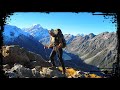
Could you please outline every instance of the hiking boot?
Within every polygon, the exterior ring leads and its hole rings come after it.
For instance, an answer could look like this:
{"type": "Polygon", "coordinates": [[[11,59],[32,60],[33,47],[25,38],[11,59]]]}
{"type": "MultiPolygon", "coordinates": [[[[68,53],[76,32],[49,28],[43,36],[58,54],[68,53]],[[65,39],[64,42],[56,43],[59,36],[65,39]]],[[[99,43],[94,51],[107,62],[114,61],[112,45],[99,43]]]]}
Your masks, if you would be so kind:
{"type": "Polygon", "coordinates": [[[62,72],[64,74],[66,74],[66,70],[64,68],[62,72]]]}

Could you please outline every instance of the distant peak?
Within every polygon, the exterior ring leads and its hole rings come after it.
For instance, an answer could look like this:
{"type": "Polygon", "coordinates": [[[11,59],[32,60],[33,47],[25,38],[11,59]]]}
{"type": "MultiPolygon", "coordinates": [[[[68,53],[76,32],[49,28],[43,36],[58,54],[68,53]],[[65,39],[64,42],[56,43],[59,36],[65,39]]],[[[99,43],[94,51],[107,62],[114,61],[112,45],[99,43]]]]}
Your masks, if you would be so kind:
{"type": "Polygon", "coordinates": [[[76,36],[80,37],[79,36],[85,37],[84,36],[84,34],[77,34],[76,36]]]}
{"type": "Polygon", "coordinates": [[[40,28],[42,26],[39,24],[33,24],[32,27],[35,28],[40,28]]]}
{"type": "Polygon", "coordinates": [[[89,35],[96,35],[94,33],[90,33],[89,35]]]}
{"type": "Polygon", "coordinates": [[[75,35],[78,36],[80,36],[80,34],[75,35]]]}

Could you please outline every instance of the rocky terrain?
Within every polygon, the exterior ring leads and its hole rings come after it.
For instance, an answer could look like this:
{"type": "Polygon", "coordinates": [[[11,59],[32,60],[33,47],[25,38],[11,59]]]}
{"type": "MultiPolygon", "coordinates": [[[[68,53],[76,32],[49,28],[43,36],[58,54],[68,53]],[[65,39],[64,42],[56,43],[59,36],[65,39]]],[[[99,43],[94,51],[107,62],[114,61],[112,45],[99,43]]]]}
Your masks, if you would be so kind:
{"type": "Polygon", "coordinates": [[[27,51],[23,48],[18,47],[20,46],[13,45],[9,45],[11,46],[2,46],[3,65],[3,70],[5,71],[5,75],[9,77],[7,78],[105,78],[105,76],[100,76],[96,74],[88,72],[85,72],[81,70],[79,70],[75,68],[70,67],[66,67],[66,74],[65,76],[62,72],[62,68],[63,67],[59,66],[56,68],[52,67],[51,63],[50,63],[45,60],[39,55],[29,51],[27,51]]]}

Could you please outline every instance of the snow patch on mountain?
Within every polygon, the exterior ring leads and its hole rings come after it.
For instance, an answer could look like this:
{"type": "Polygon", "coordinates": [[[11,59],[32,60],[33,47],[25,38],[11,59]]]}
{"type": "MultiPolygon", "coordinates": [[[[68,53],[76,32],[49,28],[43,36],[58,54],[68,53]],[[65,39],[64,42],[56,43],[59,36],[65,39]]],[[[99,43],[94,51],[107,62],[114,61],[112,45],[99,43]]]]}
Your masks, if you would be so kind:
{"type": "Polygon", "coordinates": [[[48,30],[43,28],[40,24],[35,24],[33,25],[29,28],[24,28],[23,31],[27,32],[31,35],[37,40],[39,41],[44,38],[49,37],[49,35],[48,30]]]}
{"type": "Polygon", "coordinates": [[[30,36],[29,35],[27,32],[24,32],[19,28],[15,26],[9,25],[4,25],[4,32],[2,33],[3,35],[3,40],[7,42],[8,41],[14,41],[15,37],[16,38],[20,35],[30,36]]]}

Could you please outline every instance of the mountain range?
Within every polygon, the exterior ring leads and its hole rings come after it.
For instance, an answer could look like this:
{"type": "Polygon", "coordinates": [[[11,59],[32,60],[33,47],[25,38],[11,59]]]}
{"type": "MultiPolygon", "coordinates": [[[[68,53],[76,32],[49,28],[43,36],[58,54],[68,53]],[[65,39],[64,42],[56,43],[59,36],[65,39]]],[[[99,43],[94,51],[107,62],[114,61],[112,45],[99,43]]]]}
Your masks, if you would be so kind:
{"type": "Polygon", "coordinates": [[[74,53],[74,54],[79,56],[83,62],[84,62],[88,64],[96,66],[100,68],[112,68],[112,65],[115,61],[116,63],[117,47],[117,42],[116,33],[114,32],[108,33],[110,32],[103,32],[103,33],[96,35],[95,35],[92,33],[83,37],[80,36],[73,39],[70,43],[70,44],[67,45],[66,51],[71,52],[69,53],[74,53]]]}
{"type": "MultiPolygon", "coordinates": [[[[79,34],[75,36],[70,34],[65,34],[64,36],[67,43],[67,47],[64,50],[64,52],[63,57],[67,66],[70,66],[83,69],[84,70],[97,70],[97,66],[99,68],[111,68],[113,63],[116,61],[116,57],[117,49],[116,51],[117,42],[116,33],[114,32],[104,32],[97,35],[91,33],[88,35],[79,34]]],[[[4,45],[18,45],[21,47],[23,47],[29,51],[31,51],[37,54],[40,54],[44,59],[48,60],[51,49],[47,50],[44,49],[44,45],[49,44],[50,38],[49,34],[47,29],[45,29],[39,24],[37,24],[27,28],[21,29],[15,26],[9,25],[5,25],[4,27],[3,38],[4,45]]],[[[56,62],[57,64],[57,61],[56,62]]]]}

